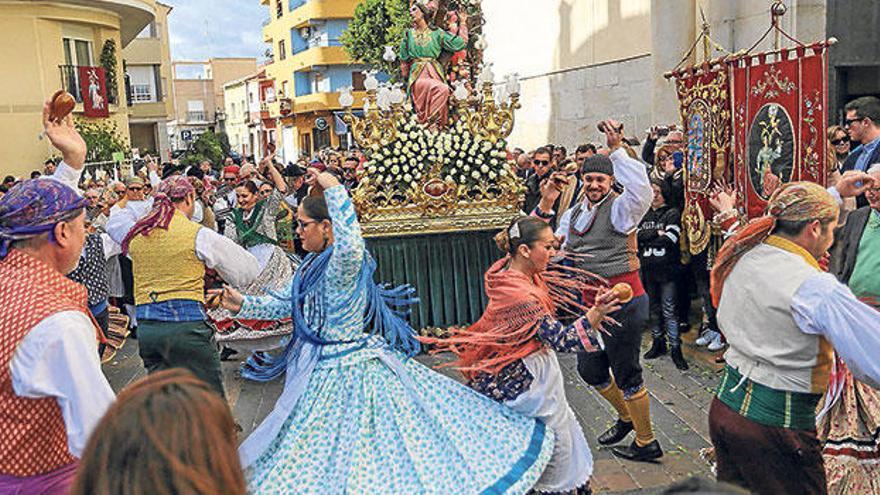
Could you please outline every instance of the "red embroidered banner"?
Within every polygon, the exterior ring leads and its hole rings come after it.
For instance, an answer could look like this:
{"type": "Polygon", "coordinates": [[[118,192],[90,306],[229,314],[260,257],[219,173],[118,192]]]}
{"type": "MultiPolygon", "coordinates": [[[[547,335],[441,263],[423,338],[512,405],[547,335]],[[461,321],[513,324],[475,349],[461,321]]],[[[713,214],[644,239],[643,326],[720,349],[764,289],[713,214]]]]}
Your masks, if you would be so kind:
{"type": "Polygon", "coordinates": [[[735,186],[745,212],[750,219],[762,215],[769,197],[781,183],[792,181],[809,181],[826,184],[825,161],[827,147],[825,135],[827,86],[827,54],[825,42],[809,46],[780,51],[779,58],[771,54],[748,55],[730,62],[733,122],[733,147],[735,186]]]}
{"type": "Polygon", "coordinates": [[[728,182],[728,178],[731,174],[728,166],[731,152],[730,139],[731,128],[728,73],[726,66],[705,64],[697,68],[692,67],[684,71],[675,73],[681,115],[687,141],[685,153],[684,175],[685,191],[685,208],[682,215],[682,222],[689,252],[696,255],[705,249],[711,237],[711,230],[707,220],[712,218],[713,213],[708,203],[708,196],[715,185],[728,182]]]}
{"type": "Polygon", "coordinates": [[[80,66],[78,68],[83,107],[83,114],[87,117],[100,118],[109,116],[109,111],[104,68],[96,67],[80,66]]]}

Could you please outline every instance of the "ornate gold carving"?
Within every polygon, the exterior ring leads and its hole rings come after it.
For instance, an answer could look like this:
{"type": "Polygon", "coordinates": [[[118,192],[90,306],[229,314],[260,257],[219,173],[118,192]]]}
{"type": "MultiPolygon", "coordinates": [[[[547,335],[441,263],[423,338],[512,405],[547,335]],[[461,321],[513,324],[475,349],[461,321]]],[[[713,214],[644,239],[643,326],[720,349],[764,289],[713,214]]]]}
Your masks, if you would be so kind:
{"type": "Polygon", "coordinates": [[[762,96],[769,99],[779,96],[780,92],[787,95],[796,89],[796,84],[783,75],[779,69],[771,65],[764,74],[764,79],[757,82],[751,91],[753,96],[762,96]]]}
{"type": "Polygon", "coordinates": [[[515,110],[521,108],[518,94],[511,95],[510,101],[497,105],[493,93],[493,84],[484,82],[482,90],[482,103],[478,112],[461,112],[463,107],[459,106],[459,115],[464,117],[464,121],[472,133],[490,141],[493,145],[500,139],[504,139],[512,132],[515,122],[515,110]]]}
{"type": "Polygon", "coordinates": [[[704,250],[708,244],[711,236],[711,230],[707,222],[699,205],[692,201],[687,201],[687,205],[682,216],[682,223],[686,233],[689,252],[694,255],[698,254],[704,250]]]}
{"type": "Polygon", "coordinates": [[[510,95],[509,102],[495,103],[492,83],[483,83],[481,101],[471,106],[467,100],[455,101],[454,130],[440,131],[415,123],[409,111],[401,104],[380,108],[381,91],[368,91],[366,101],[368,108],[363,118],[356,117],[349,106],[343,118],[349,125],[356,142],[367,151],[372,167],[368,161],[368,172],[352,195],[365,236],[388,236],[502,228],[521,212],[524,188],[513,172],[515,165],[504,160],[504,140],[511,132],[515,122],[514,111],[520,107],[518,94],[510,95]],[[415,124],[419,141],[425,140],[434,143],[428,152],[422,143],[416,158],[410,153],[405,171],[395,157],[388,163],[390,153],[411,152],[415,124]],[[468,148],[458,147],[463,132],[469,134],[464,140],[472,145],[468,148]],[[469,148],[467,156],[461,153],[469,148]],[[431,161],[423,164],[419,160],[431,161]]]}

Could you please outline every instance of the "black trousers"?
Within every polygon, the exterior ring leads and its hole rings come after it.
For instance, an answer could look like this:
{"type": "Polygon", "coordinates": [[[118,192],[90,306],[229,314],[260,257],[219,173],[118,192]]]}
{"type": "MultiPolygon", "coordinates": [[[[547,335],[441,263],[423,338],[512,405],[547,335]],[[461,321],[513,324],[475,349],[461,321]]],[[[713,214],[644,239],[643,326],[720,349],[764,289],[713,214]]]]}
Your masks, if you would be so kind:
{"type": "Polygon", "coordinates": [[[621,326],[608,326],[611,335],[601,334],[606,349],[592,353],[577,353],[578,372],[585,382],[592,386],[600,386],[610,382],[612,372],[616,385],[623,391],[636,390],[643,384],[642,369],[639,361],[642,335],[647,325],[649,314],[649,302],[646,294],[635,298],[611,315],[621,326]]]}

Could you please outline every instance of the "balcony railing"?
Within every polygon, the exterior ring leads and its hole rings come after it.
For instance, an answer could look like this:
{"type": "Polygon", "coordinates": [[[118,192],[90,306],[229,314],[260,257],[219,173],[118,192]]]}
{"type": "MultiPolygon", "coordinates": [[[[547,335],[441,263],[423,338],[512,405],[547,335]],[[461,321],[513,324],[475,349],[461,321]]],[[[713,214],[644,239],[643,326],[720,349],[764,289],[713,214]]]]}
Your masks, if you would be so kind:
{"type": "Polygon", "coordinates": [[[308,40],[308,47],[311,48],[321,47],[342,46],[341,40],[337,38],[326,39],[322,37],[313,37],[308,40]]]}
{"type": "Polygon", "coordinates": [[[187,122],[189,123],[204,122],[208,121],[207,117],[207,113],[204,111],[187,111],[187,122]]]}
{"type": "MultiPolygon", "coordinates": [[[[80,68],[83,66],[69,65],[59,65],[62,88],[73,96],[77,103],[82,103],[82,96],[80,78],[80,68]]],[[[105,82],[107,93],[107,100],[110,105],[118,105],[118,95],[116,81],[106,80],[105,82]]]]}

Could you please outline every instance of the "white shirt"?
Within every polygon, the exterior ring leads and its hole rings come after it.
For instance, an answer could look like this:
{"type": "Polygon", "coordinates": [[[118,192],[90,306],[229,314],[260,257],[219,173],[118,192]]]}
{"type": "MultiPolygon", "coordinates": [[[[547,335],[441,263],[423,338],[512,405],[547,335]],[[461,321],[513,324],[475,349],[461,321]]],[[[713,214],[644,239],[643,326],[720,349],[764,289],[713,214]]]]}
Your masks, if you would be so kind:
{"type": "MultiPolygon", "coordinates": [[[[195,249],[198,259],[204,262],[206,267],[217,271],[226,282],[237,287],[246,286],[256,279],[260,272],[260,267],[256,258],[246,250],[230,239],[210,229],[202,227],[198,231],[196,236],[195,249]]],[[[107,223],[106,230],[112,240],[121,245],[127,234],[135,224],[148,210],[142,213],[140,204],[134,209],[131,202],[127,206],[112,213],[107,223]]]]}
{"type": "MultiPolygon", "coordinates": [[[[621,147],[610,155],[615,179],[624,189],[612,206],[611,215],[611,224],[619,233],[628,234],[634,231],[650,207],[653,197],[653,192],[645,165],[637,160],[631,159],[621,147]]],[[[560,219],[555,234],[564,239],[563,245],[568,240],[569,226],[573,220],[577,230],[584,230],[587,226],[595,213],[597,205],[591,206],[586,196],[583,201],[584,206],[579,217],[572,220],[573,207],[566,211],[560,219]]]]}
{"type": "Polygon", "coordinates": [[[876,358],[880,350],[880,312],[863,303],[856,298],[848,287],[841,283],[830,273],[817,273],[803,282],[794,295],[791,304],[792,313],[798,328],[806,334],[821,335],[828,339],[836,351],[846,363],[855,378],[875,388],[880,388],[880,361],[876,358]]]}
{"type": "Polygon", "coordinates": [[[64,420],[69,452],[79,458],[92,431],[116,397],[101,370],[98,354],[95,327],[85,314],[75,311],[62,311],[42,320],[28,332],[16,349],[10,364],[12,387],[17,396],[34,399],[56,398],[64,420]]]}

